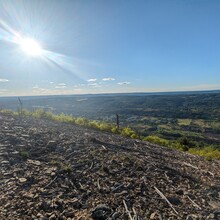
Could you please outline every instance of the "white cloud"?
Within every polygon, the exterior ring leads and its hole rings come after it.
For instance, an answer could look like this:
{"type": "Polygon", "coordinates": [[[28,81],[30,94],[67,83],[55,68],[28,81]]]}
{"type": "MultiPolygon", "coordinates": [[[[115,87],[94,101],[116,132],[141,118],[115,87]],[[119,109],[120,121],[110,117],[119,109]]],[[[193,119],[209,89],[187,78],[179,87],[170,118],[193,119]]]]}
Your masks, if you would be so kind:
{"type": "Polygon", "coordinates": [[[67,87],[65,85],[61,85],[57,84],[59,85],[55,86],[56,89],[65,89],[67,87]]]}
{"type": "Polygon", "coordinates": [[[6,79],[0,79],[0,82],[8,82],[10,80],[6,79]]]}
{"type": "Polygon", "coordinates": [[[98,80],[95,78],[87,80],[89,82],[94,82],[98,80]]]}
{"type": "Polygon", "coordinates": [[[88,84],[88,86],[97,86],[99,84],[95,83],[92,83],[88,84]]]}
{"type": "Polygon", "coordinates": [[[109,78],[104,78],[101,80],[106,81],[111,81],[115,80],[115,78],[107,77],[109,78]]]}
{"type": "Polygon", "coordinates": [[[121,85],[127,85],[131,83],[126,81],[124,82],[119,82],[116,84],[121,85]]]}
{"type": "Polygon", "coordinates": [[[40,86],[36,85],[32,88],[35,89],[39,89],[39,87],[40,86]]]}
{"type": "Polygon", "coordinates": [[[88,86],[95,88],[102,87],[97,83],[92,83],[88,84],[88,86]]]}
{"type": "Polygon", "coordinates": [[[58,86],[66,86],[66,84],[64,83],[58,83],[58,86]]]}
{"type": "Polygon", "coordinates": [[[54,84],[54,82],[49,82],[50,84],[54,84]]]}

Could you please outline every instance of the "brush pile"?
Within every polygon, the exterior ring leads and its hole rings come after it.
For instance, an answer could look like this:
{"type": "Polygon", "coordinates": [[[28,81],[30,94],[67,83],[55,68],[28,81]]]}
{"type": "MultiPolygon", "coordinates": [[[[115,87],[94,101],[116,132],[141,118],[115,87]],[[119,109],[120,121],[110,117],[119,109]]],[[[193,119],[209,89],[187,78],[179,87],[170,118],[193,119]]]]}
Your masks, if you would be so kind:
{"type": "Polygon", "coordinates": [[[1,114],[0,119],[0,219],[5,220],[19,219],[64,220],[68,219],[81,220],[143,220],[151,219],[170,220],[185,219],[189,220],[206,219],[220,219],[220,161],[206,161],[203,157],[196,156],[155,145],[142,141],[126,138],[116,135],[93,130],[70,124],[59,123],[41,119],[25,118],[16,118],[9,115],[1,114]]]}

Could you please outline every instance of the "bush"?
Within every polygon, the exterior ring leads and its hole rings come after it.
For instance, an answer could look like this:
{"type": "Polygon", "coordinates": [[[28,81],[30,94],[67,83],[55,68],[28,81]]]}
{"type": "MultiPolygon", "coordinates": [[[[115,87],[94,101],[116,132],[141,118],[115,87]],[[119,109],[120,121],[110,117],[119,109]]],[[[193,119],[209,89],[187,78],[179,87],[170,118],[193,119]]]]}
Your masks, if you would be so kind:
{"type": "Polygon", "coordinates": [[[164,146],[169,147],[170,143],[169,141],[161,138],[157,136],[150,136],[143,138],[143,140],[156,144],[164,146]]]}
{"type": "Polygon", "coordinates": [[[25,161],[29,156],[29,155],[28,151],[24,150],[21,150],[19,153],[19,154],[25,161]]]}
{"type": "Polygon", "coordinates": [[[204,156],[207,160],[218,159],[219,161],[220,157],[220,151],[217,149],[211,146],[207,146],[209,147],[205,147],[201,149],[202,148],[193,148],[189,149],[189,153],[195,154],[197,155],[204,156]]]}
{"type": "Polygon", "coordinates": [[[133,130],[129,127],[127,127],[123,128],[120,132],[120,134],[126,137],[137,138],[139,138],[139,135],[133,130]]]}

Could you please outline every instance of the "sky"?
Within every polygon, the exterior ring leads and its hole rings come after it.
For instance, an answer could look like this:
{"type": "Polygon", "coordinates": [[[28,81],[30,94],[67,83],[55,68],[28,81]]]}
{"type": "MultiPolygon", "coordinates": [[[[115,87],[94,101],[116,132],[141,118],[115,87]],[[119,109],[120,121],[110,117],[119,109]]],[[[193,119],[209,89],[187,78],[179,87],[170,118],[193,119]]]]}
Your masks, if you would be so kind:
{"type": "Polygon", "coordinates": [[[220,89],[220,0],[104,0],[0,0],[0,96],[46,95],[63,94],[85,94],[108,93],[181,91],[208,90],[220,89]],[[33,45],[27,43],[27,39],[35,42],[40,52],[33,55],[33,45]]]}

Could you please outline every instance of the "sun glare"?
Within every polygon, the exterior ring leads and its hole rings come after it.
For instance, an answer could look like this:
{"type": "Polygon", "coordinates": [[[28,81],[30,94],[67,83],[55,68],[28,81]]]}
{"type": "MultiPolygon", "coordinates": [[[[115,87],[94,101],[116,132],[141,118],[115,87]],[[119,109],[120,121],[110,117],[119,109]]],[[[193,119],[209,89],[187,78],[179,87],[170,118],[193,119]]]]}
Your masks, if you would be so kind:
{"type": "Polygon", "coordinates": [[[20,40],[19,44],[21,48],[27,55],[32,56],[38,56],[42,55],[43,50],[38,42],[37,43],[34,39],[28,38],[24,38],[20,40]]]}

